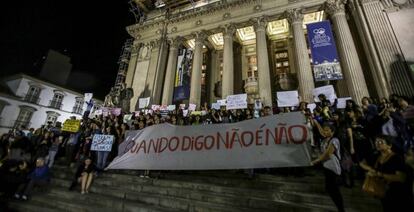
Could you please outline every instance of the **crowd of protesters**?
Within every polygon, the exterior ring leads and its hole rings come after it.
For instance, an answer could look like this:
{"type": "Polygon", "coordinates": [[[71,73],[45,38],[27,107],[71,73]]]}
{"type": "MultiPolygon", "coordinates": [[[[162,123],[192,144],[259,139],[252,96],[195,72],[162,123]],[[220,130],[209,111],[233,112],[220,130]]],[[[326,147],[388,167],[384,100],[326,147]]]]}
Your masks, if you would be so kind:
{"type": "Polygon", "coordinates": [[[84,117],[81,121],[80,130],[75,133],[62,131],[59,123],[54,126],[49,124],[38,129],[26,129],[24,125],[0,137],[0,159],[1,163],[0,174],[0,187],[4,195],[26,200],[35,186],[44,186],[48,184],[50,177],[50,171],[57,158],[69,167],[78,167],[70,190],[74,189],[79,182],[81,186],[81,194],[88,193],[94,177],[98,176],[104,169],[118,154],[118,145],[123,142],[127,130],[140,130],[146,127],[163,123],[169,123],[175,125],[197,125],[231,123],[292,111],[301,111],[306,117],[307,122],[313,131],[311,146],[318,155],[311,165],[323,164],[326,180],[325,184],[327,192],[331,196],[339,211],[344,211],[344,205],[336,178],[341,175],[343,184],[348,187],[353,187],[356,180],[362,181],[366,175],[381,178],[387,185],[386,193],[381,199],[385,212],[400,207],[412,207],[413,195],[413,178],[414,158],[413,154],[414,140],[414,106],[409,104],[409,99],[393,95],[388,99],[384,98],[377,102],[373,102],[370,98],[364,97],[359,104],[351,100],[347,100],[345,109],[337,109],[337,102],[331,102],[324,95],[320,95],[316,108],[311,112],[306,102],[301,102],[298,107],[290,108],[264,107],[260,109],[255,109],[250,105],[248,109],[226,110],[224,106],[218,110],[209,108],[206,104],[200,108],[201,112],[194,114],[179,109],[168,112],[147,110],[132,114],[131,119],[125,121],[123,115],[96,116],[92,119],[84,117]],[[114,135],[114,140],[111,152],[101,151],[91,151],[92,138],[96,134],[114,135]]]}

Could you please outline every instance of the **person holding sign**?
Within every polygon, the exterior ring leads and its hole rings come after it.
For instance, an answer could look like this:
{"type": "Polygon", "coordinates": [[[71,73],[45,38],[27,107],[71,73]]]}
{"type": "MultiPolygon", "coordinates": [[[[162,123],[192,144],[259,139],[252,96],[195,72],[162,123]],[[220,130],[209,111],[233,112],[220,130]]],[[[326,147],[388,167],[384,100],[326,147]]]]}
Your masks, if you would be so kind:
{"type": "Polygon", "coordinates": [[[102,139],[100,139],[96,140],[95,137],[92,145],[97,144],[99,145],[100,144],[104,143],[105,149],[100,150],[96,150],[97,152],[97,169],[100,171],[104,169],[106,165],[108,156],[112,148],[113,141],[113,136],[115,133],[113,127],[109,126],[110,127],[106,127],[103,134],[106,135],[111,135],[112,137],[112,141],[111,141],[107,143],[106,138],[107,137],[102,137],[102,139]],[[110,143],[110,145],[108,148],[107,144],[110,143]]]}

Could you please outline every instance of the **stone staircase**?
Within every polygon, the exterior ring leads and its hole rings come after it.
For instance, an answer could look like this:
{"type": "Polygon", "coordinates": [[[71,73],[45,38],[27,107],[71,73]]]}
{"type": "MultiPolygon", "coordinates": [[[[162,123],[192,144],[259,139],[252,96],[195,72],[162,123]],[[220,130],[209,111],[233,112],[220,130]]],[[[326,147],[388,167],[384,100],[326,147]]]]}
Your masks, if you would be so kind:
{"type": "MultiPolygon", "coordinates": [[[[10,201],[10,207],[19,211],[29,212],[68,211],[72,212],[93,211],[123,211],[127,212],[138,211],[204,211],[208,212],[225,211],[240,211],[244,212],[259,211],[284,211],[289,212],[304,211],[308,212],[335,211],[334,204],[324,190],[324,180],[321,172],[312,168],[305,170],[312,176],[298,177],[288,177],[284,175],[272,175],[260,174],[254,179],[249,179],[246,174],[235,171],[210,171],[162,172],[160,178],[141,178],[137,171],[112,171],[106,172],[94,180],[89,194],[81,195],[78,188],[74,191],[67,191],[75,171],[64,166],[56,165],[53,171],[52,185],[48,191],[34,194],[30,201],[23,202],[19,201],[10,201]]],[[[346,211],[381,211],[379,201],[363,194],[359,184],[352,189],[341,188],[345,203],[346,211]]],[[[157,175],[156,171],[151,175],[157,175]]]]}

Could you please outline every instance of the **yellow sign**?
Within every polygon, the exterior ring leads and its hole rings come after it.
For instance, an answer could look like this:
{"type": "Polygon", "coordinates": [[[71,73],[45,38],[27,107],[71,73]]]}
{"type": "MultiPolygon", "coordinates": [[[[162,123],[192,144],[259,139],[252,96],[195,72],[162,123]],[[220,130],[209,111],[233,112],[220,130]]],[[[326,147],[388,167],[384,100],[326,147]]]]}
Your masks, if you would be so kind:
{"type": "Polygon", "coordinates": [[[63,126],[62,131],[74,132],[78,132],[78,131],[80,127],[80,120],[76,120],[68,119],[64,122],[63,126]]]}

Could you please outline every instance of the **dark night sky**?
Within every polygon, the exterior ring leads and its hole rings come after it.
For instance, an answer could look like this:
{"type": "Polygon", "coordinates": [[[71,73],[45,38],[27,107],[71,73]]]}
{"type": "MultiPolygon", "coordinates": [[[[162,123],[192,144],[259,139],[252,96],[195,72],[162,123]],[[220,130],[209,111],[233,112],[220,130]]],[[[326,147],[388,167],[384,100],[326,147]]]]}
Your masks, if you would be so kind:
{"type": "Polygon", "coordinates": [[[66,55],[70,56],[73,65],[71,81],[68,86],[80,92],[93,91],[97,97],[103,98],[115,81],[118,66],[117,62],[124,41],[130,37],[125,30],[126,26],[134,23],[133,15],[128,11],[128,0],[103,0],[99,1],[89,0],[71,0],[65,1],[57,0],[16,1],[4,1],[0,10],[0,77],[21,72],[34,76],[38,75],[42,62],[42,57],[47,54],[48,49],[53,49],[63,53],[66,48],[66,55]]]}

